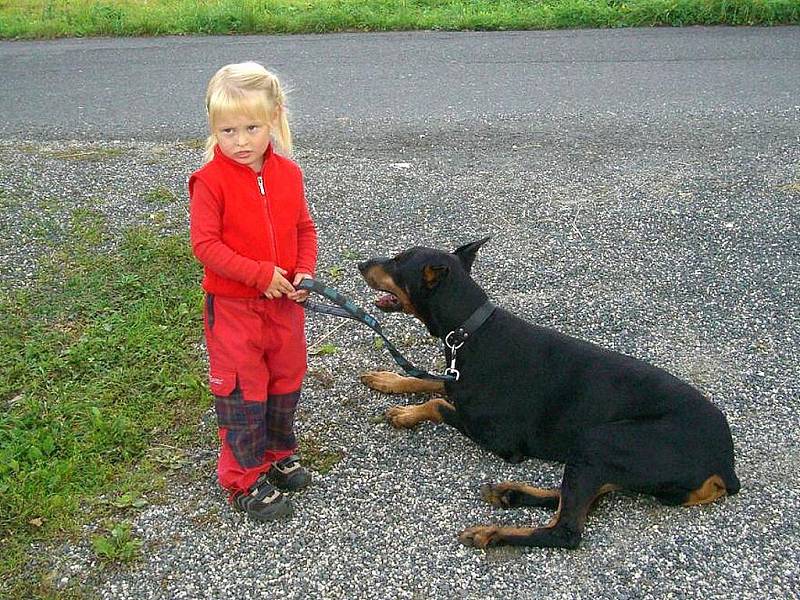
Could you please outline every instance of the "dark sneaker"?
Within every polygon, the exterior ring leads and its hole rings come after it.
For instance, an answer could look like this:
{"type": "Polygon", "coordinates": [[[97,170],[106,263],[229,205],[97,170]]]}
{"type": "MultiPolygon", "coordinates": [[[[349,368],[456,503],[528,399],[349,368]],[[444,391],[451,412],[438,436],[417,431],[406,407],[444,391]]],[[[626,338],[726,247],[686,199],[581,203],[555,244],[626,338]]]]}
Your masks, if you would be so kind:
{"type": "Polygon", "coordinates": [[[269,481],[279,488],[285,491],[296,491],[308,486],[311,480],[311,475],[300,463],[300,458],[296,455],[292,455],[274,463],[268,474],[269,481]]]}
{"type": "Polygon", "coordinates": [[[292,506],[287,498],[267,481],[266,475],[262,474],[248,493],[238,493],[233,500],[234,507],[247,513],[249,517],[257,521],[266,522],[277,519],[292,516],[292,506]]]}

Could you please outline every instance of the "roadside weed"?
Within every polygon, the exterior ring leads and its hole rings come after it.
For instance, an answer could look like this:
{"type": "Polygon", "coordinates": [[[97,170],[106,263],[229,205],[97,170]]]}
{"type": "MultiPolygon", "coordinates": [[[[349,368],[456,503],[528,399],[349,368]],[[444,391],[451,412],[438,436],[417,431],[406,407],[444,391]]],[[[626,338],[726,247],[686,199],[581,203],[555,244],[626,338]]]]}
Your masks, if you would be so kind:
{"type": "Polygon", "coordinates": [[[327,269],[327,273],[333,281],[340,281],[345,272],[345,268],[339,265],[335,265],[327,269]]]}
{"type": "Polygon", "coordinates": [[[140,550],[142,545],[142,541],[134,537],[131,532],[131,524],[127,522],[122,522],[111,525],[108,536],[99,535],[92,538],[92,546],[98,558],[107,562],[130,562],[138,558],[140,550]]]}
{"type": "Polygon", "coordinates": [[[147,201],[153,204],[167,205],[172,203],[178,198],[170,189],[165,186],[157,186],[148,192],[145,197],[147,201]]]}
{"type": "Polygon", "coordinates": [[[313,348],[309,350],[309,354],[315,356],[322,356],[335,354],[337,352],[337,348],[334,344],[328,343],[324,343],[313,348]]]}

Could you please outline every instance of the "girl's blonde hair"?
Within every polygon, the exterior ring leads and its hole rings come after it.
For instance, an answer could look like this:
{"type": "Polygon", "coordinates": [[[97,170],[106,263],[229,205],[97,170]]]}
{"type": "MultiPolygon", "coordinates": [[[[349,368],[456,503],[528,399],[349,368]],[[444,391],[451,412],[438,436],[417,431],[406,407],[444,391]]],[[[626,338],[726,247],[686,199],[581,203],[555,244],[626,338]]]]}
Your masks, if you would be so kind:
{"type": "Polygon", "coordinates": [[[214,148],[217,143],[214,127],[216,120],[222,115],[234,113],[245,114],[273,125],[277,114],[277,123],[271,133],[281,152],[290,157],[292,153],[292,137],[288,122],[288,114],[286,104],[286,94],[277,77],[257,62],[244,62],[224,66],[218,70],[209,82],[206,94],[206,104],[210,133],[207,139],[204,158],[207,163],[214,157],[214,148]]]}

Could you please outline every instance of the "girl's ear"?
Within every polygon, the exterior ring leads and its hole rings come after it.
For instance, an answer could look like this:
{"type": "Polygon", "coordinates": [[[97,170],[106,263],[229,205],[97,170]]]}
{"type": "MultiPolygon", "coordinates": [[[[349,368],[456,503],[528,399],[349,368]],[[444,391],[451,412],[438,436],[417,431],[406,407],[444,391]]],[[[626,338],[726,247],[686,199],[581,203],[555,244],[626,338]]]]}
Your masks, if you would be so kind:
{"type": "Polygon", "coordinates": [[[269,124],[270,128],[274,129],[279,126],[280,121],[283,114],[283,108],[281,104],[276,104],[273,111],[269,124]]]}
{"type": "Polygon", "coordinates": [[[482,246],[492,238],[486,237],[483,239],[471,242],[460,247],[455,250],[454,253],[460,260],[465,269],[468,273],[470,272],[477,252],[482,246]]]}

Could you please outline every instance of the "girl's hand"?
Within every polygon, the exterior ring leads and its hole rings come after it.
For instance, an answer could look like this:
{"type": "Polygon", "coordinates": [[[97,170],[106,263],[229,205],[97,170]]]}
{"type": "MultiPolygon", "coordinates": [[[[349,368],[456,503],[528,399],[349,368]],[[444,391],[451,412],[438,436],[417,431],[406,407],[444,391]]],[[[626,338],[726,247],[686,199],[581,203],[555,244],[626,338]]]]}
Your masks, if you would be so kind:
{"type": "MultiPolygon", "coordinates": [[[[291,293],[287,294],[288,298],[296,302],[301,303],[307,299],[309,295],[309,290],[295,290],[291,293]]],[[[310,279],[312,275],[305,273],[296,273],[292,284],[296,287],[304,279],[310,279]]]]}
{"type": "Polygon", "coordinates": [[[266,297],[270,299],[276,299],[281,297],[285,294],[289,295],[290,293],[294,292],[294,288],[290,282],[285,277],[287,271],[277,266],[276,265],[274,272],[273,277],[267,289],[263,292],[266,297]]]}

